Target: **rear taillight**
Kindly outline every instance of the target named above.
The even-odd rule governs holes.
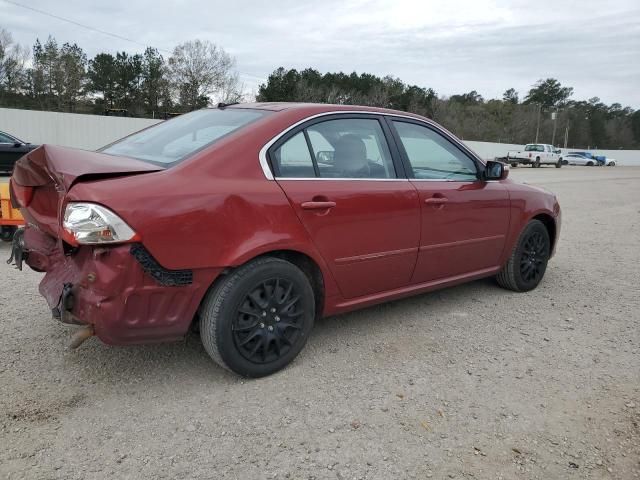
[[[75,246],[85,244],[112,244],[138,241],[140,238],[130,226],[116,214],[107,208],[97,204],[82,202],[74,202],[67,204],[64,216],[62,237],[69,244]]]
[[[32,200],[34,191],[34,187],[20,185],[13,180],[13,177],[10,181],[10,197],[12,205],[16,208],[24,208],[28,207]]]

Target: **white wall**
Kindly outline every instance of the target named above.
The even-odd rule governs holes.
[[[0,130],[12,134],[25,141],[37,144],[48,143],[85,149],[96,149],[129,134],[159,122],[158,120],[117,117],[22,110],[0,108]],[[522,149],[524,145],[494,143],[474,141],[465,141],[466,144],[483,158],[488,159],[506,156],[508,151]],[[622,165],[640,165],[640,151],[626,150],[590,150],[594,153],[616,159]],[[565,149],[569,151],[582,149]]]
[[[94,150],[136,131],[143,129],[158,122],[158,120],[64,113],[0,108],[0,131],[4,131],[19,138],[24,141],[36,144],[48,143],[84,149]]]

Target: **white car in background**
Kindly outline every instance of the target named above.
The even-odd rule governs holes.
[[[592,166],[598,165],[598,162],[593,158],[586,157],[583,155],[576,153],[571,153],[564,155],[563,159],[565,164],[571,165]]]

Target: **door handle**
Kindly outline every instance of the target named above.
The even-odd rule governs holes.
[[[427,204],[440,205],[444,204],[448,202],[447,198],[443,196],[435,196],[433,197],[428,198],[423,201]]]
[[[330,201],[308,201],[301,204],[302,209],[309,210],[326,210],[332,208],[336,206],[336,202]]]

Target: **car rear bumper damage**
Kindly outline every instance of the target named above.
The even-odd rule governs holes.
[[[158,263],[142,244],[126,244],[108,247],[94,246],[82,246],[72,251],[66,250],[62,242],[34,228],[26,227],[22,244],[14,244],[14,260],[17,266],[23,259],[32,269],[46,273],[39,286],[40,293],[45,297],[54,318],[64,323],[87,326],[73,339],[80,343],[93,334],[108,344],[134,344],[176,340],[182,338],[188,330],[203,296],[222,269],[167,270]]]

